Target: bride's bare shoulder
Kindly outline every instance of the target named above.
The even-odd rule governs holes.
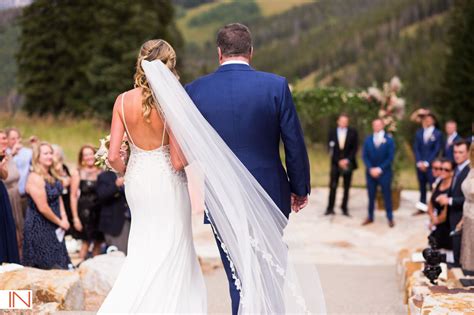
[[[131,102],[140,98],[142,94],[142,89],[143,88],[140,87],[125,91],[119,94],[116,98],[114,106],[114,109],[119,111],[121,113],[121,109],[122,97],[124,97],[124,104]]]

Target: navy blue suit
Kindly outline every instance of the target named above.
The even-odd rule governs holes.
[[[442,154],[443,157],[452,160],[450,161],[454,161],[454,155],[453,153],[454,151],[453,146],[454,148],[454,143],[459,140],[462,139],[460,135],[458,134],[457,134],[450,145],[448,145],[448,137],[444,140]]]
[[[368,212],[368,218],[374,220],[375,197],[376,197],[377,186],[380,185],[383,195],[387,218],[392,221],[393,217],[392,212],[391,185],[393,175],[392,172],[392,165],[395,153],[395,143],[391,136],[385,134],[383,143],[376,147],[373,135],[367,137],[364,142],[362,155],[364,163],[366,167],[366,178],[369,201]],[[378,178],[374,178],[370,175],[369,170],[374,167],[378,167],[382,169],[382,174]]]
[[[309,162],[301,127],[286,79],[273,74],[257,71],[245,64],[228,64],[220,67],[213,73],[198,79],[185,87],[189,95],[201,113],[270,196],[285,216],[289,217],[291,210],[291,192],[303,197],[310,193],[310,175]],[[232,279],[229,263],[221,248],[220,243],[216,239],[227,275],[232,301],[232,309],[233,315],[237,313],[240,298]],[[279,148],[281,138],[283,142],[285,150],[286,171],[281,162]]]
[[[421,162],[428,162],[429,164],[426,172],[422,172],[417,166],[417,176],[419,184],[420,194],[420,201],[426,204],[427,184],[431,189],[431,186],[434,181],[431,168],[431,164],[434,159],[438,156],[442,147],[442,133],[439,129],[435,128],[431,136],[425,144],[423,137],[424,128],[421,128],[417,130],[414,143],[414,150],[416,161],[416,163]]]

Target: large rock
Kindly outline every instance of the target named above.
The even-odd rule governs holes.
[[[474,289],[452,289],[442,286],[433,286],[427,289],[429,290],[424,295],[411,297],[409,303],[409,314],[414,315],[422,314],[427,315],[456,314],[474,314]]]
[[[111,289],[118,275],[125,260],[125,255],[121,252],[113,252],[103,255],[99,255],[82,263],[79,268],[79,273],[84,291],[85,299],[84,310],[97,311],[100,306]]]
[[[44,270],[26,267],[19,269],[0,273],[0,290],[32,290],[33,298],[34,312],[43,313],[59,310],[82,310],[84,302],[84,295],[80,279],[78,273],[73,271],[59,270]]]

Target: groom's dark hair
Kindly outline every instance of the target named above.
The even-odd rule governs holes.
[[[222,55],[227,57],[238,56],[249,56],[251,52],[252,48],[252,40],[250,31],[248,27],[242,24],[238,23],[233,23],[227,25],[223,27],[218,31],[217,38],[217,46],[221,49]]]

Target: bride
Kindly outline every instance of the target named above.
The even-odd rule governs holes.
[[[207,313],[206,289],[192,240],[191,211],[185,172],[199,169],[204,187],[205,213],[230,262],[233,278],[241,296],[239,314],[309,313],[306,301],[317,301],[318,306],[310,311],[326,313],[318,279],[313,282],[311,290],[305,290],[305,294],[312,294],[311,298],[304,297],[287,246],[282,237],[288,221],[268,195],[199,112],[177,79],[175,51],[165,40],[149,40],[141,48],[136,65],[135,88],[118,96],[113,111],[109,157],[110,164],[117,172],[125,174],[125,191],[132,215],[127,257],[114,285],[98,313]],[[130,142],[131,154],[127,165],[121,160],[119,152],[125,132]],[[305,274],[305,283],[318,276]]]

